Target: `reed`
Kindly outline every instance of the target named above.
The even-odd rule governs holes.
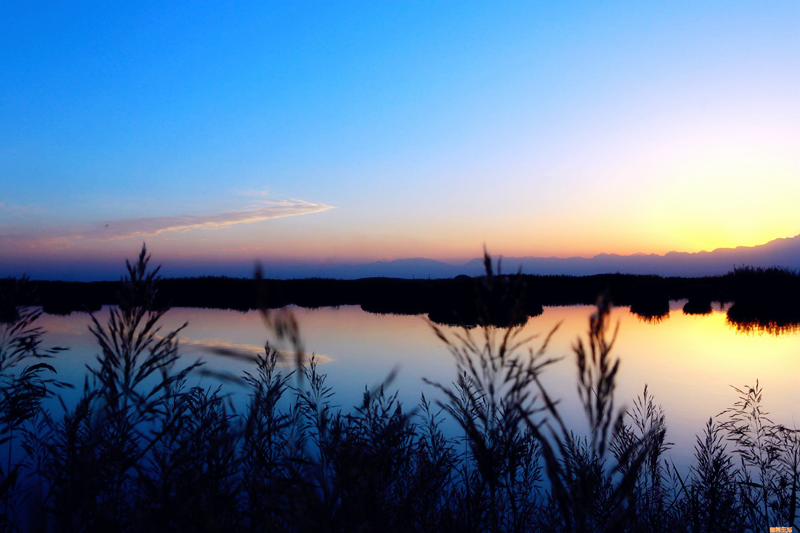
[[[157,299],[158,276],[144,248],[120,285],[119,303],[104,324],[93,314],[91,326],[100,354],[88,369],[82,394],[74,407],[62,403],[59,415],[43,407],[43,400],[54,397],[62,385],[52,377],[58,360],[41,360],[59,351],[43,349],[37,309],[16,306],[0,337],[0,495],[3,507],[1,531],[451,531],[532,532],[560,530],[661,532],[756,531],[773,525],[797,525],[800,440],[796,431],[774,424],[764,409],[761,386],[737,388],[738,399],[731,408],[711,419],[697,439],[693,466],[682,474],[664,458],[671,445],[666,416],[646,386],[628,410],[619,407],[615,388],[620,362],[612,353],[618,329],[610,321],[610,300],[601,297],[586,333],[573,344],[577,397],[584,410],[584,430],[564,418],[558,399],[543,385],[542,376],[557,359],[546,356],[552,332],[539,338],[522,335],[524,278],[495,273],[486,254],[486,275],[476,281],[475,327],[454,330],[429,324],[455,361],[453,383],[430,383],[440,399],[432,402],[423,393],[418,404],[406,409],[391,387],[392,377],[365,391],[358,406],[340,408],[313,356],[305,357],[299,325],[289,311],[262,310],[265,326],[294,349],[280,351],[268,343],[259,357],[221,350],[216,356],[248,358],[253,366],[242,376],[214,375],[197,363],[180,361],[179,329],[164,332],[161,323],[167,309]],[[230,400],[228,386],[243,387],[249,398],[240,412]],[[201,372],[222,379],[222,385],[210,388],[190,385]],[[295,354],[295,368],[279,365],[286,353]],[[442,429],[448,418],[460,429],[453,436]]]

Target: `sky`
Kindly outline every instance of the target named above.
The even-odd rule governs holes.
[[[136,255],[143,243],[172,272],[238,272],[255,260],[341,264],[420,257],[458,263],[481,255],[483,247],[506,256],[591,256],[598,254],[689,252],[762,243],[800,233],[800,3],[794,2],[444,2],[95,2],[2,2],[0,39],[0,275],[119,277],[121,259]]]

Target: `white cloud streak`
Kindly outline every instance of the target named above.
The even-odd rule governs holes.
[[[115,220],[69,228],[39,228],[27,231],[23,228],[13,229],[0,236],[0,241],[31,246],[53,246],[62,247],[81,242],[96,242],[156,236],[168,232],[186,232],[196,230],[217,230],[243,224],[250,224],[278,218],[304,215],[322,212],[333,208],[332,206],[299,200],[274,200],[261,202],[241,209],[213,214],[192,214]]]
[[[85,238],[114,240],[132,237],[145,237],[158,235],[165,232],[184,232],[192,230],[216,230],[240,224],[248,224],[278,218],[316,213],[325,211],[333,207],[323,204],[317,204],[300,200],[280,200],[265,202],[240,210],[208,215],[185,215],[156,217],[111,221],[102,227],[79,236]]]

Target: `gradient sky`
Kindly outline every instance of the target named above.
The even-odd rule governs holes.
[[[484,242],[493,253],[514,256],[589,256],[599,253],[691,251],[755,244],[800,233],[800,2],[669,2],[657,7],[643,2],[342,3],[270,2],[151,2],[44,3],[3,1],[0,41],[0,275],[70,264],[88,268],[134,255],[144,240],[160,262],[188,264],[287,260],[345,263],[420,256],[455,262],[479,256]]]

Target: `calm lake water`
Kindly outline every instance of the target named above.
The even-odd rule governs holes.
[[[619,322],[619,336],[613,352],[622,360],[617,389],[617,405],[630,405],[646,384],[658,403],[664,407],[668,426],[668,439],[676,444],[669,455],[680,468],[690,462],[696,437],[710,416],[715,416],[736,401],[737,395],[730,385],[743,386],[760,382],[764,390],[763,400],[773,421],[792,427],[800,426],[800,389],[796,386],[800,363],[800,336],[796,333],[773,334],[738,331],[726,322],[725,311],[718,308],[706,316],[689,316],[682,313],[683,302],[673,302],[669,317],[657,323],[644,322],[624,308],[616,308],[612,313],[613,323]],[[408,407],[416,405],[421,393],[434,400],[441,396],[421,378],[447,383],[455,379],[455,366],[445,346],[438,340],[422,316],[372,315],[355,306],[311,309],[295,308],[307,352],[314,352],[320,360],[320,370],[328,375],[328,383],[335,392],[335,403],[346,409],[358,403],[365,386],[379,385],[396,366],[400,371],[390,387]],[[204,359],[209,368],[239,373],[249,368],[249,364],[209,354],[207,347],[225,347],[258,354],[270,336],[258,313],[208,309],[178,308],[168,312],[164,330],[190,323],[181,335],[181,353],[187,360]],[[583,426],[583,413],[576,401],[575,382],[576,368],[571,347],[579,335],[584,337],[593,306],[545,307],[544,314],[530,319],[525,328],[525,334],[542,334],[532,345],[538,348],[545,334],[561,322],[547,353],[565,358],[548,369],[543,380],[553,397],[562,399],[562,408],[578,432]],[[86,365],[92,363],[98,351],[87,329],[89,315],[77,313],[67,316],[43,315],[39,323],[47,332],[44,343],[70,348],[53,362],[63,380],[82,384]],[[234,385],[226,385],[238,403],[243,403],[246,394]],[[210,377],[196,377],[195,382],[210,386],[218,384]],[[97,314],[102,323],[107,317],[107,308]]]

